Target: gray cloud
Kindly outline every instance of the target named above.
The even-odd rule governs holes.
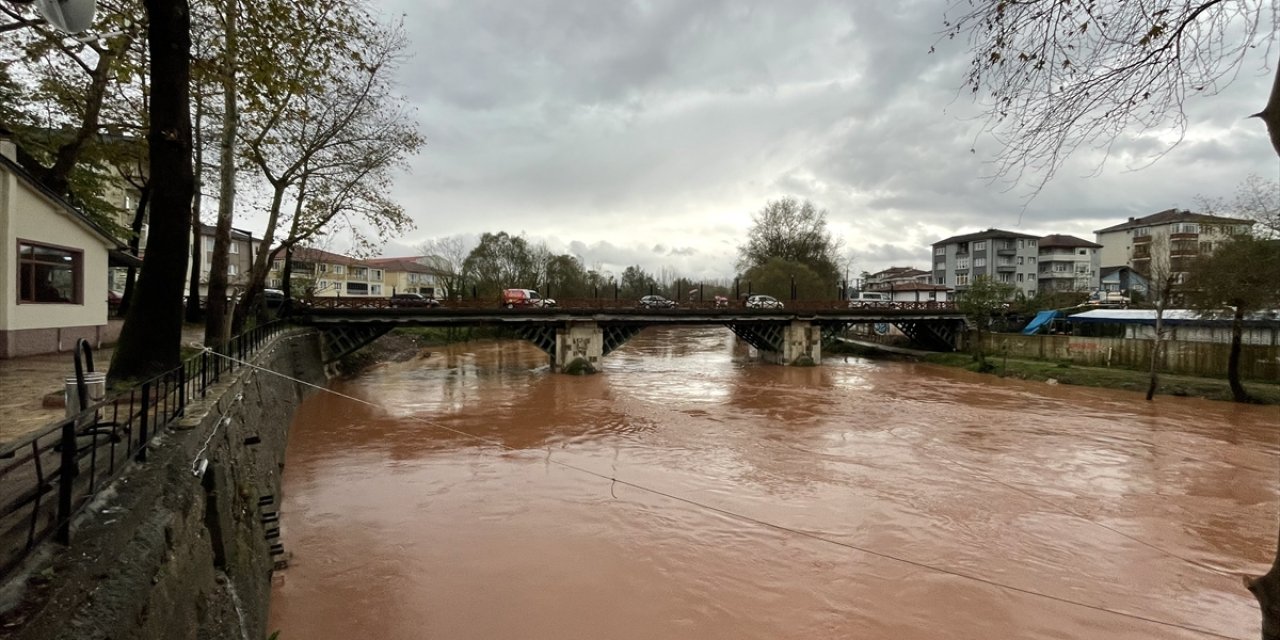
[[[1270,78],[1252,69],[1218,97],[1187,100],[1188,132],[1184,143],[1151,166],[1170,140],[1169,132],[1132,133],[1117,139],[1105,164],[1100,151],[1084,149],[1030,202],[1025,187],[987,180],[998,142],[981,133],[982,119],[959,87],[967,64],[958,42],[937,42],[945,1],[921,0],[894,3],[677,1],[638,2],[394,0],[386,10],[404,13],[415,58],[401,70],[400,82],[416,106],[429,144],[393,193],[419,223],[416,234],[395,241],[404,249],[429,237],[503,230],[520,233],[616,271],[636,263],[654,272],[666,266],[690,277],[729,276],[753,214],[768,200],[792,194],[827,208],[832,230],[845,241],[859,270],[928,263],[928,244],[947,235],[993,227],[1036,233],[1068,233],[1091,239],[1093,229],[1170,207],[1192,207],[1195,194],[1228,194],[1247,173],[1275,175],[1277,163],[1258,121],[1244,118],[1264,103]]]

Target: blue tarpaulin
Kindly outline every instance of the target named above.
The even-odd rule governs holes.
[[[1065,315],[1060,311],[1056,310],[1044,310],[1039,312],[1032,320],[1021,332],[1025,335],[1033,335],[1055,318]]]

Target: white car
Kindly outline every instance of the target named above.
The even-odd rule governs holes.
[[[769,295],[757,294],[748,297],[745,303],[746,308],[765,309],[782,309],[784,306],[782,302],[775,298]]]

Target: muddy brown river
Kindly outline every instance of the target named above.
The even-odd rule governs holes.
[[[1280,409],[1168,397],[1147,404],[1138,393],[1006,380],[928,365],[835,357],[812,369],[756,363],[725,328],[649,329],[606,359],[604,374],[584,378],[551,374],[541,351],[522,342],[476,342],[445,348],[417,360],[386,365],[330,388],[359,400],[321,392],[304,403],[293,424],[284,477],[283,534],[291,565],[274,578],[270,626],[285,639],[719,639],[1258,638],[1259,614],[1239,575],[1264,573],[1275,550],[1280,473]]]

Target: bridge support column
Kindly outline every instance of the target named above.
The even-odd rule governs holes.
[[[783,327],[782,344],[782,351],[761,351],[762,357],[767,361],[779,364],[801,366],[811,366],[821,364],[821,348],[823,337],[822,326],[806,321],[794,321]]]
[[[552,369],[557,372],[576,374],[586,374],[598,372],[604,355],[604,331],[596,322],[569,322],[567,326],[556,330],[555,349],[551,356]]]
[[[780,365],[809,366],[822,364],[822,326],[803,320],[792,320],[790,324],[782,327],[782,351],[760,351],[760,356],[765,361]]]

